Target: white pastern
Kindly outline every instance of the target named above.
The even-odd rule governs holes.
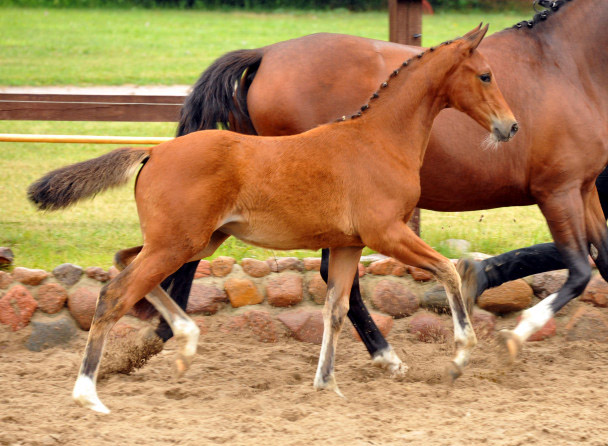
[[[75,384],[72,396],[75,401],[82,406],[104,414],[109,414],[110,410],[101,402],[97,395],[95,383],[88,377],[84,375],[80,375]]]
[[[521,320],[513,332],[519,339],[521,342],[525,342],[530,336],[544,326],[554,314],[551,305],[557,297],[557,293],[554,293],[544,299],[533,307],[523,312]]]
[[[378,352],[374,356],[372,360],[373,365],[387,370],[389,371],[392,377],[404,377],[408,370],[408,366],[400,360],[400,359],[396,354],[391,346]]]
[[[477,339],[471,324],[469,316],[466,316],[467,324],[465,327],[461,326],[453,304],[455,298],[451,294],[446,292],[452,311],[452,315],[454,330],[454,341],[458,347],[455,358],[453,360],[454,364],[462,369],[469,363],[471,354],[473,349],[477,343]]]
[[[181,346],[180,351],[185,357],[192,357],[196,352],[200,330],[192,320],[188,319],[177,319],[174,324],[175,325],[174,329],[176,333],[176,337],[183,338],[185,339],[185,343]]]

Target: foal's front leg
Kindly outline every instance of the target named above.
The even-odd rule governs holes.
[[[361,338],[372,358],[372,363],[376,366],[388,370],[392,377],[402,377],[407,372],[408,368],[397,355],[392,347],[386,340],[378,328],[371,316],[362,299],[359,284],[358,276],[356,273],[351,288],[349,302],[349,309],[347,315]],[[328,279],[329,249],[322,249],[322,261],[320,271],[323,280],[327,283]]]
[[[323,312],[324,328],[320,357],[314,381],[314,386],[317,390],[328,389],[334,390],[338,395],[343,396],[338,388],[334,375],[334,360],[338,337],[349,308],[349,296],[351,287],[362,251],[361,247],[333,248],[330,255],[328,288]]]
[[[464,368],[469,362],[472,350],[477,342],[461,292],[461,281],[456,269],[450,260],[435,251],[423,241],[403,222],[396,222],[383,231],[376,228],[363,240],[369,247],[383,254],[393,257],[406,264],[424,269],[432,273],[445,288],[452,314],[454,327],[455,356],[447,370],[448,378],[453,381],[461,375]]]

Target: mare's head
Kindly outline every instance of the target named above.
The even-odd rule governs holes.
[[[476,49],[488,30],[488,25],[482,28],[482,24],[451,44],[455,55],[458,59],[455,64],[455,68],[449,75],[447,81],[447,96],[448,106],[455,108],[467,114],[490,132],[492,139],[496,142],[510,140],[518,130],[518,124],[496,83],[490,66],[482,54]]]

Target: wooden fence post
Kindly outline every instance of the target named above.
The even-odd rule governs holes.
[[[389,0],[389,40],[396,43],[421,46],[422,28],[422,0]],[[419,236],[420,234],[420,210],[416,208],[408,224]]]

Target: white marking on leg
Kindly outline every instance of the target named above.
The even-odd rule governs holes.
[[[543,327],[550,319],[554,314],[551,305],[557,297],[557,292],[547,297],[531,308],[524,311],[521,320],[513,332],[521,342],[525,342],[531,335]]]
[[[321,351],[318,365],[313,384],[315,389],[320,390],[325,389],[332,390],[341,397],[344,397],[338,387],[335,379],[333,367],[338,335],[341,328],[334,329],[334,324],[332,324],[332,318],[337,306],[337,299],[334,298],[336,291],[332,288],[328,290],[325,307],[323,312],[324,324],[324,328]],[[327,369],[328,373],[325,379],[323,371]]]
[[[408,370],[408,366],[400,360],[400,359],[394,351],[390,344],[388,347],[375,353],[372,360],[373,365],[388,370],[391,374],[392,377],[404,377]]]
[[[591,243],[590,250],[590,254],[592,258],[594,261],[597,260],[599,253],[597,248],[592,244]]]
[[[325,367],[326,360],[328,353],[328,348],[332,341],[331,315],[331,310],[327,310],[323,312],[324,329],[323,332],[321,349],[317,368],[313,384],[316,390],[321,390],[327,388],[328,383],[324,381],[322,371]],[[326,306],[329,305],[330,299],[333,299],[334,290],[330,289],[326,297]]]
[[[180,348],[180,352],[187,357],[192,357],[196,352],[200,330],[192,320],[188,318],[187,319],[177,318],[174,323],[174,333],[177,338],[183,338],[186,340]]]
[[[471,324],[469,316],[466,312],[466,307],[463,302],[463,307],[467,324],[464,328],[460,325],[458,316],[455,310],[454,300],[454,296],[448,291],[446,286],[446,294],[448,298],[452,312],[454,331],[454,339],[455,343],[458,347],[453,361],[456,366],[462,369],[469,363],[471,354],[473,349],[477,343],[477,339]]]
[[[101,402],[96,393],[96,385],[90,378],[85,375],[79,375],[75,384],[72,396],[75,401],[82,406],[104,414],[109,414],[110,410]]]

